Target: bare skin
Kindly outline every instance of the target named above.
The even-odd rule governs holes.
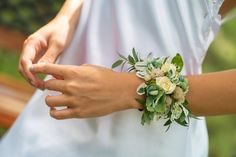
[[[51,108],[50,115],[54,118],[58,119],[75,118],[82,118],[102,116],[118,111],[130,109],[142,109],[142,106],[135,101],[135,98],[140,97],[136,92],[136,87],[144,81],[142,80],[132,73],[122,73],[113,71],[107,68],[93,65],[83,65],[79,66],[61,65],[52,64],[61,53],[70,41],[72,35],[76,24],[76,20],[80,14],[80,9],[82,5],[82,1],[72,0],[67,0],[56,18],[51,22],[29,37],[30,41],[27,41],[24,45],[19,68],[24,77],[37,87],[52,90],[59,91],[63,94],[59,96],[47,96],[45,102]],[[190,108],[194,114],[203,116],[214,115],[231,114],[236,113],[236,88],[235,84],[236,76],[236,70],[231,70],[205,74],[187,76],[190,84],[190,90],[187,96]],[[232,4],[236,5],[236,1],[232,0],[226,0],[222,7],[221,13],[225,16],[228,11],[232,9]],[[58,78],[44,82],[36,78],[36,73],[43,73],[52,75]],[[57,24],[64,20],[69,21],[67,27],[60,27],[60,31],[56,31],[56,22]],[[68,108],[61,110],[54,110],[58,106],[65,106]],[[58,42],[56,37],[61,36],[65,37],[63,41]],[[41,41],[44,43],[41,47],[36,44]],[[45,52],[43,55],[37,55],[41,53],[42,47]],[[46,64],[34,64],[40,61]],[[61,28],[63,28],[62,35],[60,34]]]
[[[70,42],[74,32],[83,3],[83,0],[69,0],[64,3],[62,8],[58,14],[54,19],[34,33],[27,38],[24,43],[19,63],[19,71],[25,79],[35,87],[42,88],[43,84],[42,81],[37,78],[36,75],[31,73],[28,69],[35,63],[45,62],[48,63],[54,63],[59,56],[68,45]]]

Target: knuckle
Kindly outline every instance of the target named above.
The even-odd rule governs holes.
[[[48,89],[49,87],[50,89],[50,84],[51,80],[47,80],[49,81],[44,82],[44,88]]]
[[[65,87],[65,91],[70,92],[71,92],[78,89],[78,84],[77,86],[74,82],[70,82],[66,84]]]
[[[24,41],[23,45],[25,46],[26,45],[30,42],[37,40],[37,38],[33,35],[32,35],[28,36],[28,38]]]
[[[27,62],[25,58],[21,58],[20,60],[20,64],[23,65],[25,65]]]

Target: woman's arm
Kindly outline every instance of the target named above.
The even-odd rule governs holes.
[[[58,80],[54,79],[45,82],[44,86],[46,89],[58,91],[62,92],[64,94],[57,96],[46,96],[46,104],[53,109],[50,112],[51,116],[57,119],[94,117],[101,116],[122,110],[133,109],[142,109],[142,106],[134,98],[143,98],[135,92],[137,88],[144,81],[138,77],[133,73],[115,72],[107,68],[93,65],[70,66],[68,65],[44,64],[35,64],[31,70],[33,73],[42,73],[54,75],[60,75],[64,80]],[[190,110],[196,115],[200,116],[217,115],[236,113],[236,70],[225,71],[205,74],[187,76],[189,83],[189,92],[187,95],[187,99],[189,103]],[[68,108],[61,110],[54,110],[53,108],[59,106],[67,106]]]
[[[76,24],[79,19],[81,10],[82,9],[83,1],[85,0],[66,0],[61,9],[55,18],[55,19],[60,18],[66,18],[71,24],[71,26],[75,27]]]
[[[228,71],[224,71],[204,74],[198,75],[187,76],[187,77],[189,81],[189,92],[187,95],[187,99],[189,103],[190,110],[192,110],[193,114],[203,116],[215,115],[230,114],[236,113],[236,70],[226,70]]]
[[[37,87],[41,88],[42,82],[33,74],[29,70],[32,64],[41,62],[54,63],[58,57],[60,55],[70,42],[73,36],[77,21],[78,21],[83,2],[83,0],[67,0],[60,11],[57,16],[46,25],[41,28],[27,38],[24,43],[21,56],[19,62],[19,71],[28,82]]]

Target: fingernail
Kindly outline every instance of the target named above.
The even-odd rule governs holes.
[[[33,70],[33,64],[29,69],[32,73]]]

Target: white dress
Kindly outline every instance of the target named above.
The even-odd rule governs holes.
[[[146,56],[148,52],[152,51],[155,56],[173,56],[178,52],[183,56],[185,64],[183,72],[184,75],[201,74],[201,65],[209,45],[215,36],[220,26],[220,17],[217,13],[223,0],[85,0],[80,20],[71,44],[61,57],[59,61],[60,64],[69,64],[80,65],[84,63],[101,65],[110,68],[112,63],[118,58],[117,52],[128,55],[134,46],[140,52],[142,56]],[[169,131],[165,132],[166,127],[163,127],[164,120],[157,121],[149,125],[142,126],[140,122],[141,112],[137,110],[129,110],[118,112],[105,116],[97,118],[81,119],[59,120],[52,119],[49,115],[49,110],[44,101],[45,96],[48,95],[48,91],[43,91],[37,90],[25,109],[0,143],[0,156],[3,157],[207,157],[208,153],[208,139],[205,119],[199,120],[192,119],[189,128],[183,127],[176,124],[172,125]]]

